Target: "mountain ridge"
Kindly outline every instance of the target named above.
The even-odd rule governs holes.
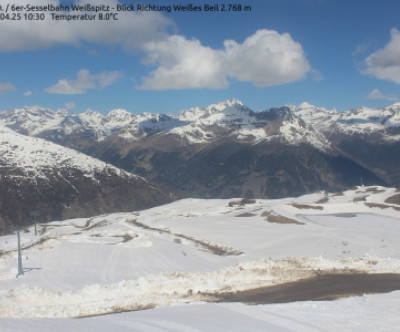
[[[55,131],[64,136],[69,135],[75,131],[85,129],[96,128],[96,140],[98,141],[112,135],[117,134],[126,139],[137,140],[152,134],[170,132],[191,138],[194,131],[198,131],[200,135],[197,140],[192,138],[191,143],[202,143],[212,140],[213,135],[207,127],[216,125],[225,129],[230,126],[236,126],[234,133],[240,140],[241,136],[253,136],[254,141],[268,138],[268,130],[258,130],[264,126],[269,124],[278,117],[283,117],[286,111],[285,123],[289,132],[298,129],[307,130],[311,125],[314,130],[327,134],[334,131],[348,134],[354,132],[371,134],[377,132],[385,134],[387,139],[394,140],[400,140],[400,134],[392,135],[387,135],[387,129],[400,127],[400,102],[380,109],[361,107],[342,112],[314,106],[306,102],[299,105],[286,105],[261,111],[253,111],[240,101],[233,98],[226,101],[212,104],[205,107],[193,107],[183,111],[176,115],[168,114],[148,113],[134,114],[122,109],[114,109],[105,115],[89,110],[77,114],[62,109],[55,111],[37,106],[27,107],[19,109],[0,111],[0,123],[23,134],[39,137],[44,137],[50,133]],[[298,119],[300,123],[289,123],[294,118]],[[290,144],[290,139],[281,132]],[[189,127],[193,127],[192,133]]]
[[[76,115],[65,110],[53,111],[37,107],[0,112],[0,123],[24,134],[43,138],[74,149],[150,180],[183,197],[204,197],[253,196],[263,198],[274,198],[320,190],[337,191],[361,184],[400,186],[399,157],[395,157],[400,148],[400,102],[377,110],[363,107],[343,112],[321,108],[305,103],[298,106],[290,105],[259,111],[253,111],[236,98],[202,107],[192,107],[176,115],[147,113],[133,114],[121,109],[116,109],[105,115],[90,110]]]

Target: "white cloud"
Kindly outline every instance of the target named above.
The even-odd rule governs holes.
[[[153,42],[146,44],[145,49],[147,55],[143,62],[149,64],[159,65],[149,76],[143,79],[143,84],[138,88],[159,90],[189,88],[225,88],[229,85],[228,78],[233,78],[239,81],[251,82],[256,86],[263,87],[292,82],[302,79],[311,69],[300,44],[294,41],[289,34],[281,34],[272,30],[259,30],[240,44],[232,40],[224,41],[224,50],[215,50],[202,45],[199,40],[188,40],[181,36],[172,36],[161,42]]]
[[[188,40],[181,36],[174,35],[161,42],[151,42],[146,45],[145,49],[147,56],[142,62],[149,64],[159,64],[158,68],[151,72],[150,77],[144,78],[144,82],[141,88],[158,90],[192,88],[201,88],[205,87],[218,89],[227,87],[228,83],[223,68],[223,53],[204,46],[197,40]]]
[[[391,81],[395,83],[400,84],[400,32],[395,28],[391,30],[391,38],[388,44],[386,44],[384,48],[377,51],[372,54],[365,59],[363,63],[364,67],[365,68],[360,71],[364,74],[373,76],[379,79]]]
[[[378,89],[373,89],[369,94],[367,97],[369,99],[382,99],[394,101],[399,99],[398,98],[396,95],[385,95]]]
[[[96,75],[92,75],[89,70],[85,69],[81,69],[77,74],[76,79],[72,80],[63,79],[59,80],[56,84],[46,89],[45,88],[45,92],[56,94],[82,94],[86,93],[90,89],[100,89],[112,84],[122,77],[122,73],[118,71],[108,72],[104,72]]]
[[[17,22],[9,20],[3,20],[1,23],[0,36],[0,52],[7,52],[47,48],[58,45],[69,45],[78,46],[83,42],[111,45],[119,45],[125,49],[131,51],[136,51],[141,49],[142,45],[149,40],[156,40],[164,37],[166,33],[167,28],[174,26],[173,21],[160,13],[154,12],[139,13],[135,12],[118,12],[118,20],[103,21],[65,20],[53,20],[50,12],[45,12],[46,20],[21,20]],[[35,0],[33,4],[31,0],[20,0],[12,2],[18,5],[60,5],[60,0]],[[114,6],[119,2],[116,0],[108,0],[106,3],[95,0],[82,0],[71,2],[87,4],[89,3],[96,4],[103,4]],[[5,9],[10,2],[8,0],[0,0],[0,5]],[[77,13],[67,12],[57,12],[56,15],[71,14],[84,14],[84,12]],[[20,11],[21,16],[28,12]],[[93,14],[91,11],[87,14]]]
[[[239,44],[232,40],[224,42],[226,58],[228,62],[227,74],[241,81],[252,82],[254,85],[262,87],[287,83],[296,81],[304,77],[311,68],[306,59],[301,45],[293,40],[290,35],[286,33],[282,34],[272,30],[258,30],[256,33],[246,39],[243,44]]]
[[[59,80],[57,84],[44,90],[49,93],[60,94],[83,94],[87,92],[85,90],[97,88],[94,80],[91,76],[89,71],[85,69],[81,69],[77,74],[77,78],[75,80],[71,80],[63,79]]]
[[[104,88],[104,87],[112,84],[119,80],[123,75],[121,71],[114,71],[110,72],[103,72],[97,75],[94,75],[93,77],[95,81],[97,81],[100,88]]]
[[[29,90],[23,93],[25,94],[22,95],[27,96],[32,96],[32,94],[33,94],[31,90]]]
[[[75,102],[71,101],[73,102],[69,102],[65,104],[65,108],[68,110],[70,110],[76,108],[76,106]]]
[[[9,92],[13,92],[17,90],[16,89],[11,83],[1,83],[0,81],[0,95],[4,95]]]
[[[227,88],[230,80],[250,82],[256,86],[262,87],[293,82],[304,78],[311,69],[300,44],[294,41],[288,33],[281,34],[272,30],[260,30],[250,36],[242,43],[231,40],[225,41],[220,49],[214,49],[203,45],[199,40],[186,38],[179,35],[170,35],[167,30],[175,27],[174,22],[169,18],[157,12],[118,12],[118,21],[75,21],[53,20],[48,12],[45,21],[23,20],[17,22],[3,21],[0,33],[0,52],[8,52],[46,48],[61,45],[79,46],[83,43],[106,45],[118,45],[129,52],[145,52],[142,62],[154,66],[153,70],[146,76],[138,87],[142,89],[153,89],[157,90],[195,88],[207,88],[220,89]],[[63,79],[45,91],[52,93],[73,94],[81,94],[92,88],[106,86],[112,78],[108,75],[93,80],[89,73],[83,73],[75,80]],[[35,0],[35,5],[60,5],[60,0]],[[99,0],[74,0],[75,3],[105,4]],[[18,4],[32,4],[31,0],[14,0]],[[119,0],[109,0],[106,5],[115,6]],[[5,8],[10,1],[0,0],[0,4]],[[70,12],[57,12],[58,16]]]

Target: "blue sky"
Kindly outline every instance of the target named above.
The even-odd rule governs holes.
[[[400,65],[400,2],[396,0],[241,0],[232,1],[184,0],[124,1],[118,3],[164,6],[189,3],[198,6],[219,4],[219,12],[180,12],[174,11],[118,12],[118,21],[54,21],[47,12],[44,21],[0,21],[0,109],[6,109],[37,105],[54,109],[67,108],[74,112],[81,112],[90,109],[105,113],[116,108],[123,108],[131,112],[177,113],[193,106],[203,106],[230,98],[238,98],[255,111],[288,104],[299,104],[306,101],[312,104],[342,111],[360,106],[383,107],[400,100]],[[7,4],[60,5],[59,0],[0,0],[4,15]],[[81,3],[102,4],[116,6],[117,0],[80,0]],[[223,4],[240,4],[242,11],[221,12]],[[62,1],[69,5],[80,1]],[[251,11],[244,11],[245,6],[251,7]]]

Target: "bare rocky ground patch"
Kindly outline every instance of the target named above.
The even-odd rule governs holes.
[[[297,220],[283,216],[278,214],[273,211],[265,211],[260,215],[267,218],[266,219],[268,222],[282,224],[288,224],[305,225],[305,223],[297,221]]]
[[[318,206],[304,204],[300,204],[292,203],[294,204],[290,204],[294,207],[298,209],[307,209],[322,210],[324,209],[323,206],[316,205]]]
[[[400,207],[399,207],[388,205],[377,203],[371,203],[367,202],[369,203],[363,203],[367,206],[371,208],[375,208],[386,209],[391,208],[395,210],[400,211]]]
[[[400,194],[395,194],[397,195],[394,195],[390,197],[385,200],[385,203],[392,204],[400,205]]]

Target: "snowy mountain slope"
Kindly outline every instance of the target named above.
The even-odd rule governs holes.
[[[151,206],[168,201],[167,197],[158,189],[152,186],[144,179],[71,149],[66,148],[45,140],[18,134],[7,128],[0,126],[0,203],[1,232],[7,232],[17,225],[32,223],[32,214],[40,215],[41,221],[50,218],[61,218],[97,214],[103,212],[142,208]]]
[[[79,169],[85,177],[95,178],[95,173],[104,172],[113,173],[120,176],[137,178],[139,177],[116,168],[101,161],[78,152],[72,149],[66,148],[43,139],[26,136],[18,134],[7,128],[0,126],[0,156],[3,168],[20,168],[27,173],[26,175],[27,179],[41,178],[45,177],[44,172],[51,167],[60,170],[74,167]]]
[[[345,192],[330,194],[318,193],[300,197],[275,200],[258,200],[241,206],[234,200],[212,200],[186,199],[139,212],[121,213],[49,223],[39,225],[39,236],[34,236],[32,227],[22,237],[24,275],[16,279],[16,235],[0,236],[0,322],[9,327],[30,322],[32,318],[47,318],[46,320],[35,320],[35,324],[53,326],[57,322],[48,318],[63,317],[77,317],[134,310],[149,309],[146,314],[155,317],[165,309],[171,312],[167,325],[157,326],[161,331],[190,326],[199,328],[200,322],[193,316],[206,310],[210,304],[202,304],[197,301],[216,302],[220,293],[232,293],[316,278],[326,275],[343,275],[400,273],[400,256],[396,246],[400,232],[398,190],[380,187],[358,187]],[[214,304],[216,315],[211,322],[220,322],[222,330],[229,330],[229,321],[223,316],[223,308],[230,308],[227,312],[237,311],[250,326],[264,327],[274,323],[278,331],[290,329],[310,331],[308,317],[301,308],[329,306],[335,312],[342,313],[344,301],[326,303],[317,302],[275,306],[255,306]],[[124,315],[128,328],[144,330],[156,327],[149,320],[141,321],[142,314],[138,312]],[[346,300],[353,304],[361,304],[364,311],[376,308],[372,297],[363,297],[360,301],[354,298]],[[390,310],[380,313],[380,322],[395,322]],[[331,317],[339,330],[349,326],[345,320]],[[295,308],[297,314],[285,312],[284,316],[274,315],[280,308]],[[270,312],[268,321],[258,322],[259,310]],[[398,303],[399,291],[382,297]],[[189,321],[183,322],[179,312],[191,312]],[[65,326],[72,326],[76,320],[63,320]],[[104,319],[99,317],[88,319],[94,324]],[[108,323],[118,325],[110,315]],[[314,318],[315,329],[319,330],[318,320]],[[296,317],[297,326],[290,317]]]

